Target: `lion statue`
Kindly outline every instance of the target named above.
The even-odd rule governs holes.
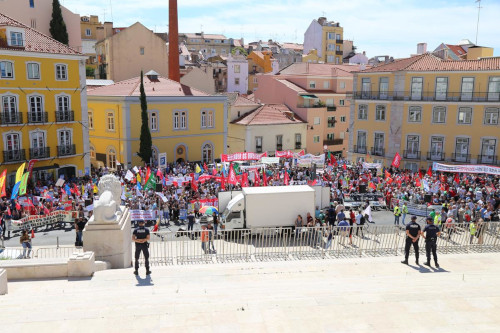
[[[115,223],[118,221],[118,217],[121,213],[120,208],[122,188],[120,180],[115,175],[108,174],[101,177],[98,186],[99,199],[94,202],[94,222]]]

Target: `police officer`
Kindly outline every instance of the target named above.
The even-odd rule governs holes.
[[[139,258],[142,251],[145,259],[146,275],[150,275],[151,273],[149,266],[149,246],[148,242],[150,239],[150,231],[145,226],[145,221],[140,219],[139,226],[133,232],[132,239],[135,243],[135,269],[134,274],[138,276]]]
[[[437,240],[441,233],[439,227],[434,224],[432,219],[429,216],[427,219],[427,224],[424,229],[423,236],[425,240],[425,244],[427,260],[423,265],[431,266],[430,260],[431,256],[431,251],[434,258],[436,268],[440,267],[438,263],[436,250],[437,248],[436,244]]]
[[[421,234],[421,229],[420,225],[416,221],[417,217],[415,215],[411,217],[411,221],[406,227],[406,236],[407,234],[405,245],[405,260],[401,262],[408,265],[408,261],[410,248],[413,243],[414,253],[415,251],[416,264],[419,265],[419,250],[418,241]]]

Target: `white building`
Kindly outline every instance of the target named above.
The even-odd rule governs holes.
[[[227,92],[237,92],[241,94],[246,94],[248,90],[248,60],[243,56],[239,54],[232,55],[230,54],[227,58]]]

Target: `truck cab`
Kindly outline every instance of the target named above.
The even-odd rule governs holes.
[[[240,229],[244,228],[245,223],[244,222],[244,212],[245,208],[244,195],[242,194],[238,194],[231,200],[229,202],[226,208],[222,214],[222,223],[225,229],[225,230]]]

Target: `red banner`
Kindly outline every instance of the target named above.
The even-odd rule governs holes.
[[[221,161],[224,162],[242,161],[245,160],[259,160],[263,157],[267,157],[267,152],[261,154],[250,152],[241,152],[243,153],[226,154],[222,154],[221,157]]]
[[[276,149],[275,153],[275,157],[284,158],[293,158],[293,156],[294,154],[290,151],[289,150],[285,151],[277,151]]]
[[[396,153],[393,160],[391,165],[397,168],[399,168],[401,161],[401,157],[399,153],[397,151]]]
[[[39,160],[33,159],[29,161],[27,170],[29,173],[28,179],[29,178],[31,177],[31,175],[34,164]]]
[[[0,176],[0,197],[2,197],[6,196],[5,186],[6,182],[6,179],[7,169],[5,169]]]

